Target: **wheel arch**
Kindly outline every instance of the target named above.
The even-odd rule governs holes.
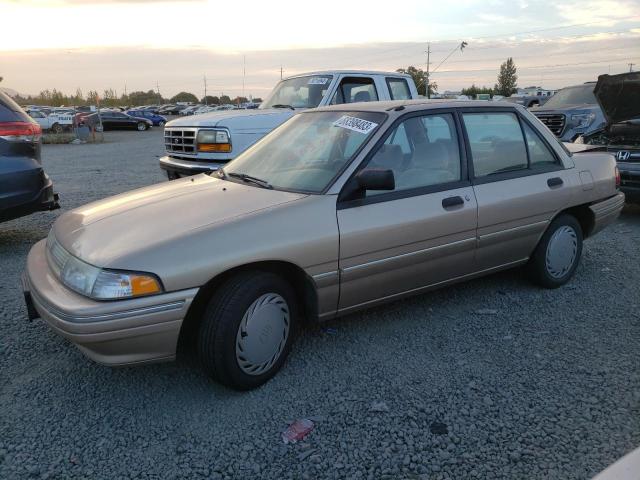
[[[568,214],[576,218],[582,229],[583,238],[588,238],[593,231],[595,224],[595,217],[593,211],[590,209],[588,204],[582,204],[565,209],[559,212],[553,217],[552,221],[562,214]]]
[[[286,279],[294,290],[302,312],[303,320],[312,321],[318,317],[318,300],[316,288],[314,281],[302,268],[295,264],[285,261],[272,260],[248,263],[238,266],[220,273],[212,278],[200,288],[189,309],[181,327],[178,343],[178,350],[183,350],[194,341],[203,314],[208,302],[217,288],[233,276],[245,271],[267,271],[278,275]]]

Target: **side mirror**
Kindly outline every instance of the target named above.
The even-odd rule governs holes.
[[[369,190],[395,190],[395,180],[393,171],[389,169],[364,169],[357,174],[356,178],[359,188],[364,191]]]

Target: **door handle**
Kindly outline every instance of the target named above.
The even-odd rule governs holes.
[[[547,184],[550,188],[563,185],[563,180],[559,177],[552,177],[554,178],[550,178],[547,180]]]
[[[445,209],[453,207],[464,204],[464,201],[462,197],[458,196],[452,196],[454,197],[449,197],[442,200],[442,205]]]

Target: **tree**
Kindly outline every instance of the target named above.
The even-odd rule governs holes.
[[[188,102],[197,103],[198,99],[194,94],[186,92],[181,92],[176,95],[170,99],[170,103],[183,102]]]
[[[202,98],[200,102],[201,103],[209,105],[217,105],[221,102],[219,98],[220,97],[207,95],[207,96]]]
[[[493,96],[494,92],[492,88],[484,86],[480,87],[475,86],[473,83],[472,86],[468,88],[464,88],[461,90],[461,94],[464,95],[475,98],[479,94],[488,94]]]
[[[418,90],[418,94],[427,96],[426,89],[426,73],[422,69],[411,66],[406,68],[402,68],[395,70],[399,73],[409,74],[412,78]],[[436,93],[438,87],[436,82],[429,82],[429,96]]]
[[[158,104],[165,103],[164,99],[155,90],[150,90],[146,92],[140,91],[135,91],[130,93],[125,97],[122,98],[123,103],[127,104],[130,106],[135,106],[153,104]]]
[[[500,71],[498,75],[497,83],[494,88],[494,93],[500,95],[507,97],[516,92],[517,90],[517,81],[518,77],[516,73],[516,66],[511,56],[500,66]]]
[[[231,102],[231,100],[229,96],[225,95],[221,95],[220,100],[220,104],[230,104]]]
[[[259,97],[255,97],[257,98],[253,98],[253,102],[256,103],[262,103],[263,101],[263,99]]]
[[[233,104],[235,105],[248,102],[248,99],[245,97],[239,96],[235,98],[229,102]]]

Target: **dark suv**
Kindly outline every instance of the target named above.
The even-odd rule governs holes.
[[[0,91],[0,222],[26,215],[36,211],[59,209],[57,194],[53,193],[53,186],[52,182],[43,169],[41,162],[41,127],[33,120],[10,98]]]

